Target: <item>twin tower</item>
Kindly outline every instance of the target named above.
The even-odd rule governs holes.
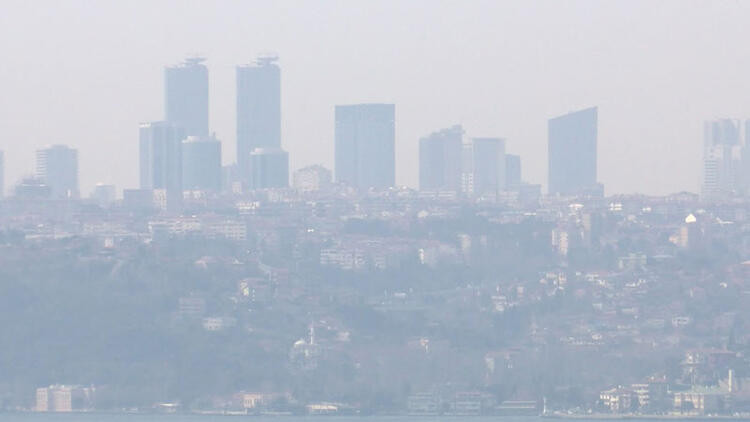
[[[260,56],[254,63],[236,67],[237,145],[237,165],[232,174],[222,174],[221,157],[221,144],[209,131],[209,103],[208,70],[200,57],[189,58],[177,65],[165,68],[164,89],[165,121],[143,123],[140,127],[140,189],[165,189],[168,198],[179,200],[183,190],[219,191],[222,186],[222,175],[226,181],[240,183],[246,190],[288,186],[288,154],[281,149],[281,94],[280,71],[276,56]]]

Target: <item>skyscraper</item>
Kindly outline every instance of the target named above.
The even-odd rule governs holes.
[[[731,119],[721,119],[704,123],[703,173],[701,195],[706,198],[715,198],[739,193],[743,191],[746,186],[747,172],[745,164],[748,160],[746,149],[741,145],[741,126],[739,120]],[[747,138],[747,128],[745,134]]]
[[[433,133],[420,139],[419,150],[419,184],[420,190],[434,190],[459,191],[461,183],[461,159],[462,141],[464,130],[459,124]]]
[[[340,105],[335,107],[335,177],[337,182],[342,182],[358,188],[387,188],[395,185],[395,104],[359,104],[357,105]]]
[[[281,96],[280,67],[276,64],[277,56],[262,56],[257,58],[253,64],[236,67],[237,111],[237,160],[240,172],[245,178],[249,177],[249,171],[250,153],[256,148],[281,148]]]
[[[288,153],[279,148],[256,148],[250,153],[251,189],[283,188],[288,187],[289,179]]]
[[[505,140],[501,138],[481,137],[483,138],[473,138],[467,143],[463,145],[462,156],[462,189],[464,193],[474,196],[493,195],[506,189],[506,173]]]
[[[167,208],[173,210],[178,209],[182,201],[182,141],[185,137],[185,129],[169,122],[154,122],[142,123],[139,130],[140,178],[140,189],[165,190],[167,197]]]
[[[188,136],[182,143],[182,184],[183,190],[201,190],[217,192],[221,190],[222,169],[221,164],[221,143],[214,136],[208,137]]]
[[[77,150],[68,147],[64,145],[53,145],[46,148],[42,149],[36,151],[36,177],[50,188],[50,198],[55,199],[63,199],[78,198],[79,194],[78,183],[78,155]]]
[[[177,65],[165,68],[165,120],[175,125],[183,127],[186,135],[201,136],[207,136],[209,132],[208,70],[202,63],[206,59],[198,57],[192,57]]]
[[[550,194],[573,195],[577,194],[597,192],[601,190],[601,186],[597,182],[597,108],[593,107],[554,118],[548,121],[548,184]]]

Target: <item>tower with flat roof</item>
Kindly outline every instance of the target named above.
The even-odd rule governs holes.
[[[420,139],[419,146],[419,184],[420,190],[449,191],[459,192],[461,183],[461,153],[464,130],[459,124],[451,127],[434,132]]]
[[[365,189],[370,188],[387,188],[395,185],[395,104],[357,104],[355,105],[339,105],[335,107],[335,178],[337,182],[345,183],[353,187]]]
[[[197,136],[209,136],[209,108],[208,69],[203,63],[206,59],[202,57],[189,57],[179,64],[165,68],[165,121],[184,128],[186,135]]]
[[[598,114],[596,106],[553,118],[548,121],[548,189],[550,194],[573,195],[596,192],[601,190],[601,186],[597,182],[597,152]]]
[[[237,161],[240,172],[247,183],[250,172],[249,166],[251,152],[258,148],[281,148],[281,91],[280,68],[277,63],[278,59],[275,55],[261,55],[251,64],[236,67],[236,115]]]
[[[70,199],[79,197],[78,178],[78,151],[65,145],[53,145],[36,151],[36,177],[50,188],[50,198],[55,199]]]

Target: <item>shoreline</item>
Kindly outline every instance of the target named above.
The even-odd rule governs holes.
[[[750,414],[734,415],[697,415],[669,414],[663,415],[655,414],[651,415],[645,414],[608,414],[604,413],[592,414],[576,414],[550,413],[539,415],[543,418],[558,419],[576,419],[599,420],[685,420],[698,421],[729,420],[738,420],[736,421],[750,420]]]

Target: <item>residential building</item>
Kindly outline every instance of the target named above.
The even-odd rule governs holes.
[[[95,391],[94,387],[84,387],[77,385],[51,385],[47,387],[37,388],[35,397],[36,401],[34,410],[38,412],[69,412],[90,410],[93,406],[94,395]]]
[[[308,192],[321,190],[329,186],[332,182],[332,175],[331,171],[320,165],[313,165],[302,168],[296,171],[293,176],[293,187],[301,192]]]

